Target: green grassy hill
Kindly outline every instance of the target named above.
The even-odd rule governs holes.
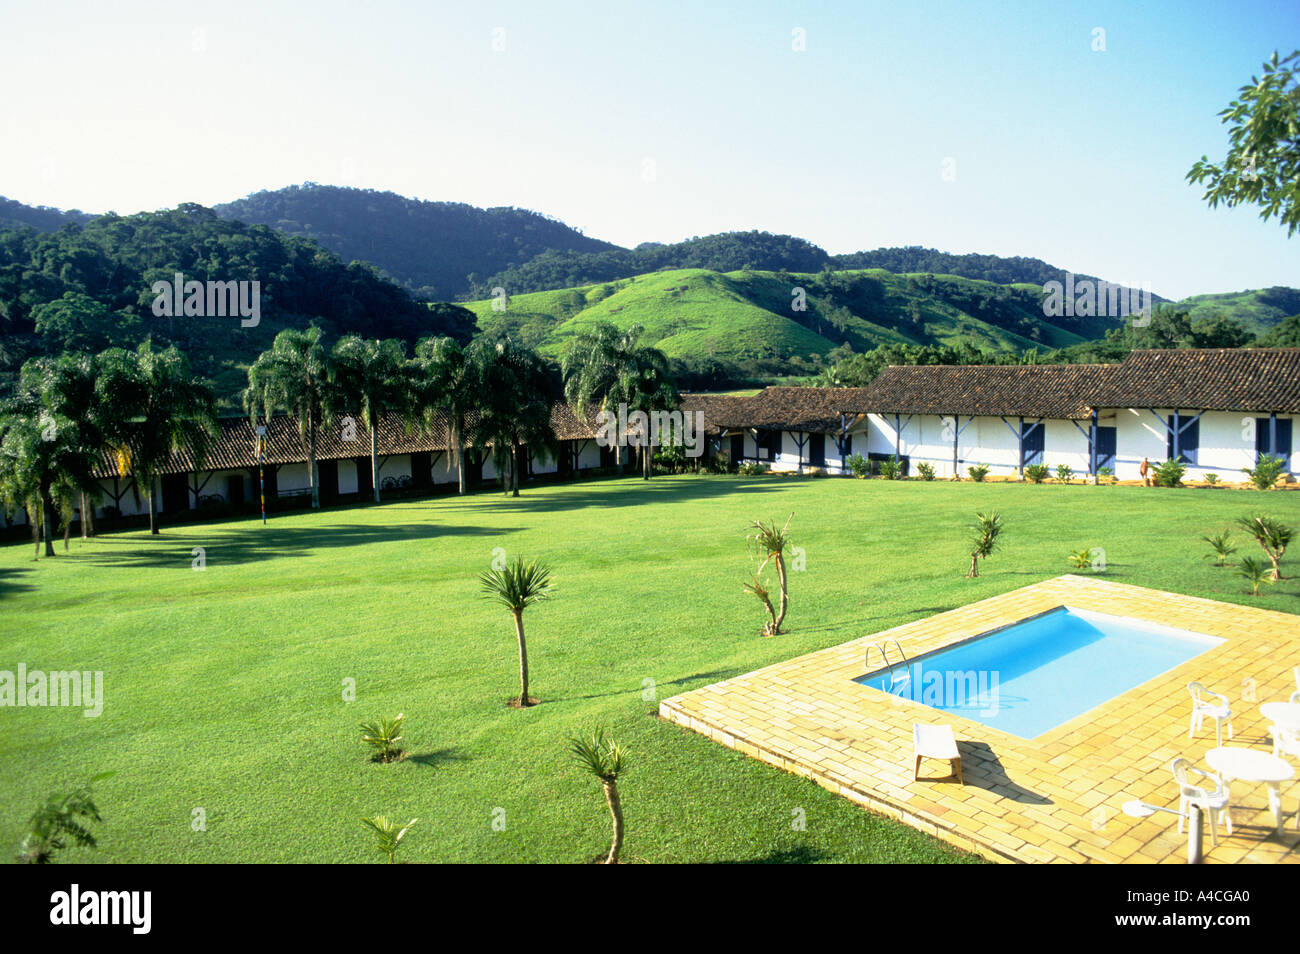
[[[1193,320],[1210,319],[1218,315],[1237,320],[1255,334],[1266,331],[1291,315],[1300,314],[1300,289],[1278,286],[1268,288],[1229,293],[1207,294],[1189,297],[1177,303],[1175,307],[1186,309]]]
[[[1042,289],[1033,285],[1004,285],[947,275],[895,274],[878,269],[809,273],[745,270],[722,273],[703,269],[673,269],[597,284],[508,297],[503,311],[493,299],[466,303],[483,331],[507,331],[523,342],[550,354],[559,354],[569,339],[606,320],[623,329],[637,323],[669,357],[711,357],[722,361],[819,356],[847,343],[860,353],[882,344],[955,344],[964,341],[995,351],[1062,347],[1100,336],[1116,323],[1106,319],[1062,319],[1055,325],[1042,316]],[[794,310],[795,289],[803,289],[804,311]]]

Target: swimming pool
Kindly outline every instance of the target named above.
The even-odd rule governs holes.
[[[1033,738],[1223,643],[1223,639],[1142,620],[1064,606],[899,665],[857,678],[856,682],[960,715],[1023,738]]]

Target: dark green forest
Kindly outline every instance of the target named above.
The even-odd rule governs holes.
[[[549,251],[599,253],[617,247],[588,237],[563,223],[535,212],[511,207],[479,208],[462,203],[421,201],[386,192],[310,184],[262,192],[214,208],[221,218],[273,227],[285,233],[314,240],[346,261],[369,261],[416,296],[428,300],[453,300],[478,297],[469,293],[477,278],[515,267]]]
[[[108,347],[131,346],[151,335],[159,346],[174,344],[187,354],[196,373],[213,381],[223,397],[245,386],[246,365],[265,348],[280,329],[318,324],[330,336],[354,332],[373,338],[394,337],[410,343],[423,336],[439,333],[467,341],[475,329],[473,315],[454,305],[427,306],[362,262],[345,263],[315,243],[265,227],[224,220],[203,206],[184,205],[173,210],[127,216],[103,215],[82,226],[67,223],[56,231],[41,233],[29,228],[0,231],[0,384],[10,385],[25,359],[68,351],[96,352]],[[171,282],[178,271],[188,280],[260,281],[260,323],[245,328],[238,317],[162,317],[153,315],[154,282]]]

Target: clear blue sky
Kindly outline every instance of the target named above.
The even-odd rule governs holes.
[[[1273,51],[1300,48],[1300,2],[982,3],[757,2],[515,3],[318,2],[300,4],[155,2],[0,2],[0,193],[28,203],[125,213],[194,201],[213,205],[254,191],[308,181],[390,190],[419,198],[532,208],[623,246],[752,227],[802,236],[834,253],[911,243],[952,251],[1035,256],[1074,271],[1150,286],[1166,297],[1300,282],[1300,240],[1248,209],[1210,211],[1182,177],[1200,155],[1223,156],[1227,136],[1216,115]],[[1094,27],[1105,29],[1106,52],[1092,51]],[[806,50],[791,49],[794,29],[805,30]],[[944,159],[953,159],[954,180],[943,180]]]

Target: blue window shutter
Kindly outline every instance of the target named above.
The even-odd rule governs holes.
[[[1180,439],[1180,451],[1182,460],[1187,464],[1195,466],[1198,462],[1199,438],[1199,419],[1198,419],[1184,425]]]

